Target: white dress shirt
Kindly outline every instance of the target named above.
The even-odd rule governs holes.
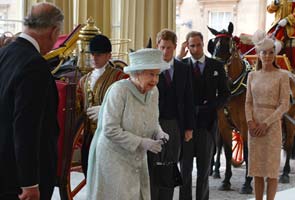
[[[197,60],[192,57],[191,58],[191,59],[194,66],[196,62],[199,62],[199,65],[198,63],[200,70],[200,72],[203,73],[205,66],[205,54],[203,54],[203,56],[199,59]]]
[[[36,48],[39,53],[40,53],[40,47],[38,43],[34,38],[27,34],[22,32],[22,33],[18,36],[27,40]]]

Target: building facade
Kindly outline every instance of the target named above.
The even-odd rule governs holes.
[[[205,46],[207,45],[207,41],[213,37],[213,36],[209,31],[207,27],[208,26],[217,30],[227,29],[229,22],[232,22],[234,26],[234,30],[233,34],[238,36],[242,33],[248,34],[252,34],[258,29],[268,30],[271,24],[274,17],[267,13],[266,7],[272,0],[176,0],[177,4],[176,13],[177,32],[179,40],[178,50],[180,47],[181,42],[185,40],[185,34],[191,30],[196,30],[202,32],[204,36]]]

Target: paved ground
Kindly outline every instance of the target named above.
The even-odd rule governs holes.
[[[238,192],[240,188],[244,182],[245,170],[245,165],[240,166],[242,167],[236,168],[232,167],[232,177],[231,181],[232,189],[231,191],[219,191],[218,188],[223,180],[225,168],[224,157],[221,162],[222,162],[221,166],[221,177],[222,179],[213,179],[211,176],[209,181],[210,189],[210,200],[245,200],[249,199],[254,198],[254,194],[250,195],[243,195]],[[291,160],[291,163],[290,184],[279,184],[278,189],[278,191],[281,191],[286,190],[291,188],[295,188],[295,160]],[[175,191],[174,200],[178,200],[178,187]],[[281,165],[282,167],[285,160],[283,153],[282,154],[282,161]],[[291,199],[281,199],[284,200],[294,200],[295,198],[295,192],[293,198]],[[195,192],[195,183],[193,183],[193,192]],[[194,171],[194,176],[196,176],[196,171]]]
[[[231,181],[232,186],[232,190],[230,191],[219,191],[218,188],[222,180],[222,179],[213,179],[211,176],[209,181],[210,187],[210,200],[245,200],[250,199],[254,197],[254,195],[242,195],[238,192],[244,181],[245,171],[245,165],[243,165],[239,168],[233,168],[233,175]],[[283,191],[291,188],[295,188],[295,160],[291,160],[291,163],[290,184],[279,184],[278,191]],[[82,190],[82,191],[78,193],[76,197],[73,199],[78,200],[86,200],[85,190]],[[57,188],[52,199],[55,200],[60,200],[58,192]],[[221,174],[222,178],[224,178],[224,157],[222,160]],[[73,181],[77,180],[77,179],[81,178],[81,174],[77,173],[73,175]],[[173,200],[178,200],[178,188],[175,189],[175,194]],[[293,198],[291,199],[282,198],[279,200],[294,200],[295,198],[295,192]],[[195,181],[193,184],[193,195],[195,192]],[[284,160],[283,153],[282,155],[282,164],[280,165],[283,165]],[[193,172],[194,178],[196,175],[196,171]]]

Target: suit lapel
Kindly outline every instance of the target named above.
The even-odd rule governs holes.
[[[180,94],[184,91],[182,91],[184,86],[183,87],[183,82],[185,81],[181,80],[183,77],[183,70],[179,68],[183,67],[180,62],[181,61],[178,61],[174,59],[173,66],[174,64],[174,75],[173,79],[174,77],[175,88],[176,94]]]
[[[203,73],[203,76],[206,77],[210,76],[210,68],[211,64],[209,58],[208,60],[206,56],[205,59],[205,65]]]
[[[175,83],[176,90],[178,90],[179,87],[180,89],[179,84],[181,82],[180,78],[181,79],[183,75],[182,74],[181,72],[183,71],[179,68],[181,67],[177,60],[174,59],[173,66],[174,64],[174,75],[173,79]]]
[[[178,75],[177,76],[178,72],[178,66],[175,59],[174,58],[173,63],[174,71],[172,79],[175,83],[176,85],[178,81],[178,79],[177,81],[178,77],[177,79]]]
[[[191,58],[187,58],[189,59],[188,62],[188,63],[191,68],[192,71],[193,69],[193,63]]]

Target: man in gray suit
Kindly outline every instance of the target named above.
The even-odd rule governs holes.
[[[51,50],[59,35],[61,30],[64,17],[61,11],[55,5],[48,3],[39,3],[33,5],[28,15],[24,21],[24,30],[15,41],[0,50],[0,164],[0,199],[11,200],[23,200],[27,199],[34,200],[47,200],[51,199],[56,179],[57,157],[57,143],[59,130],[57,120],[58,95],[55,83],[50,71],[48,63],[42,56]]]

